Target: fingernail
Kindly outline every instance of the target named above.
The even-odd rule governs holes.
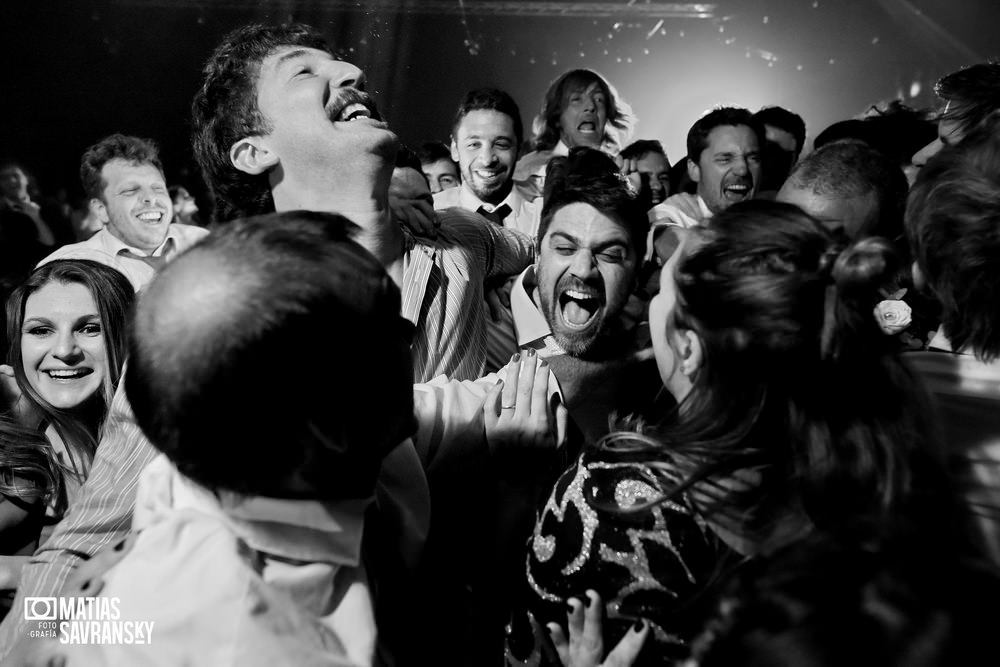
[[[532,357],[535,355],[535,351],[533,348],[529,348],[526,353],[528,357]]]
[[[502,379],[498,379],[496,383],[496,386],[499,386],[503,384],[503,380]]]
[[[633,625],[633,630],[637,633],[642,631],[645,626],[645,621],[642,619],[637,619]]]
[[[520,353],[516,353],[512,356],[511,361],[515,363],[520,361]]]

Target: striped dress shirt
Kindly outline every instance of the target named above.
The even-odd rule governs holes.
[[[412,347],[415,382],[426,382],[440,375],[457,380],[474,380],[484,375],[487,352],[486,318],[483,281],[516,275],[532,263],[533,243],[527,235],[485,223],[477,214],[456,208],[437,211],[441,224],[437,238],[432,240],[408,235],[403,271],[402,314],[416,325],[416,335]]]

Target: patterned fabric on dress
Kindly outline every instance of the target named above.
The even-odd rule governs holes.
[[[710,607],[710,595],[705,595],[706,586],[731,552],[687,506],[669,501],[625,514],[614,510],[624,510],[662,495],[650,466],[640,463],[602,461],[587,453],[557,483],[536,524],[527,553],[527,586],[507,630],[506,660],[508,665],[559,665],[544,625],[554,621],[565,627],[567,600],[572,596],[586,603],[586,589],[598,591],[604,604],[604,647],[611,649],[638,618],[651,621],[652,632],[636,664],[661,664],[686,657],[689,641],[697,634]]]

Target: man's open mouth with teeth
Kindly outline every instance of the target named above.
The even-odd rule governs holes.
[[[559,316],[563,324],[572,331],[584,331],[599,321],[599,315],[603,312],[604,300],[603,292],[587,287],[578,286],[562,290],[557,299]]]
[[[729,182],[723,185],[722,192],[723,197],[730,201],[741,201],[752,197],[752,181],[747,179],[742,180],[737,180]]]
[[[598,130],[597,125],[596,119],[585,119],[578,124],[578,131],[584,134],[596,134]]]
[[[160,210],[154,210],[150,211],[144,211],[135,216],[144,223],[152,224],[156,224],[164,220],[167,212]]]
[[[337,93],[335,98],[328,103],[326,111],[329,118],[334,122],[352,122],[364,119],[382,120],[371,98],[361,91],[351,88],[344,88]]]
[[[494,168],[479,168],[471,170],[479,187],[483,189],[490,190],[494,190],[502,186],[506,181],[507,171],[501,164]]]

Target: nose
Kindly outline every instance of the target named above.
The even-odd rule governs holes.
[[[79,360],[81,356],[81,350],[77,343],[76,337],[72,331],[64,331],[58,333],[52,353],[54,357],[67,364],[72,364]]]
[[[925,146],[919,151],[913,155],[912,160],[913,165],[919,168],[924,166],[929,159],[943,148],[943,143],[939,138],[937,138]]]
[[[362,88],[364,83],[364,73],[359,68],[352,64],[347,62],[335,60],[331,60],[325,65],[332,87],[347,87]]]
[[[597,109],[597,105],[593,97],[589,95],[584,95],[584,110],[589,112],[593,112]]]
[[[491,165],[498,159],[492,146],[488,144],[484,144],[480,152],[480,160],[487,165]]]
[[[655,203],[659,203],[664,198],[665,188],[662,182],[657,179],[650,179],[650,188],[654,204]]]
[[[595,270],[596,264],[594,255],[588,250],[584,249],[580,249],[574,254],[570,269],[570,273],[579,279],[583,279],[591,275]]]

